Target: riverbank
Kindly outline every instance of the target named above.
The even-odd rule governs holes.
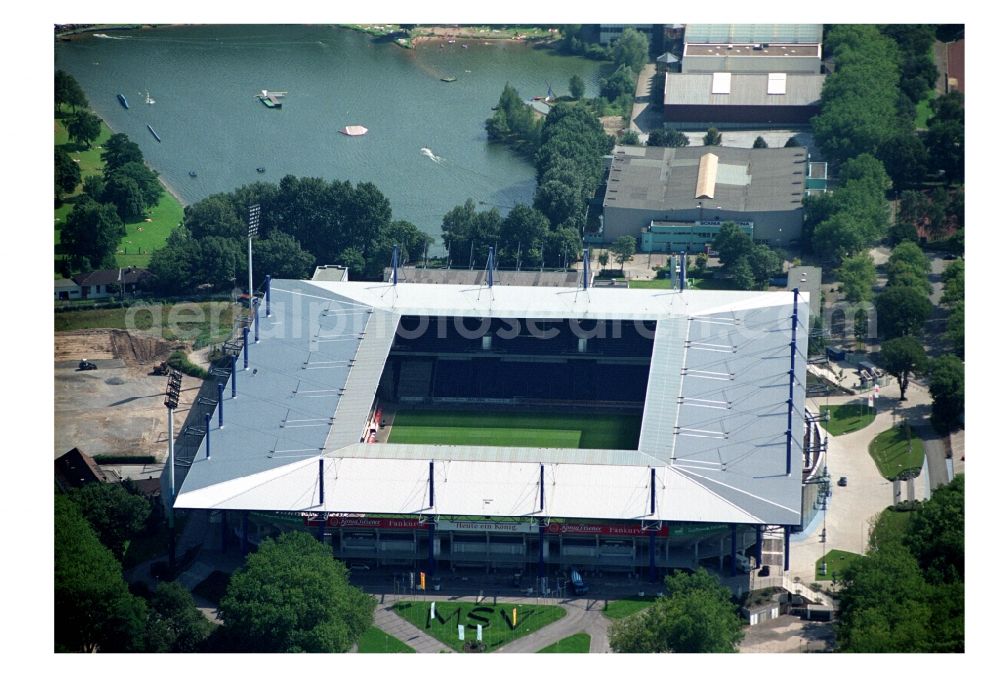
[[[116,255],[116,264],[120,267],[134,266],[146,267],[153,251],[163,247],[171,232],[182,223],[184,209],[187,205],[173,186],[161,176],[157,177],[166,192],[155,206],[151,207],[143,220],[125,223],[126,233],[119,245]],[[115,131],[107,121],[98,115],[101,120],[101,134],[89,149],[74,149],[69,155],[81,166],[81,179],[94,175],[99,176],[103,173],[104,163],[100,156],[103,144]],[[82,193],[82,180],[80,185],[54,209],[55,247],[59,246],[61,238],[61,228],[72,209],[75,201]],[[55,145],[70,145],[68,134],[61,118],[55,118]],[[64,255],[54,254],[57,265]]]
[[[443,42],[478,41],[482,43],[504,41],[537,44],[550,44],[562,39],[557,28],[522,27],[496,28],[489,26],[416,26],[405,30],[398,24],[338,24],[337,27],[360,32],[380,38],[393,38],[393,42],[402,47],[411,49],[423,44],[435,44]]]

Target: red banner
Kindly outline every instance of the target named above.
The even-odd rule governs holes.
[[[669,526],[664,526],[656,530],[644,529],[641,525],[635,524],[578,524],[552,523],[546,528],[546,532],[550,534],[577,535],[606,535],[631,537],[642,536],[648,536],[652,532],[659,537],[667,537],[669,533]]]
[[[427,523],[421,523],[419,519],[401,518],[379,518],[357,517],[327,516],[326,523],[327,527],[342,528],[364,528],[387,529],[427,529]],[[304,520],[305,525],[314,527],[320,524],[324,519],[306,516]]]

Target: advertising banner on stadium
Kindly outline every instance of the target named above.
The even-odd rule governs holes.
[[[578,535],[591,535],[636,536],[649,536],[650,530],[643,529],[641,525],[633,524],[624,525],[608,524],[566,524],[552,523],[546,529],[547,534]],[[665,537],[669,535],[669,527],[665,525],[654,531],[658,537]]]
[[[336,528],[363,528],[386,529],[427,529],[427,523],[421,523],[419,519],[413,518],[372,518],[360,516],[339,516],[331,515],[326,517],[326,526]],[[303,517],[305,525],[314,527],[319,525],[323,519],[317,515]]]
[[[487,520],[477,521],[447,521],[443,520],[438,522],[437,527],[439,531],[489,532],[493,533],[497,532],[502,533],[531,533],[537,531],[537,527],[528,522],[522,522],[518,523]]]

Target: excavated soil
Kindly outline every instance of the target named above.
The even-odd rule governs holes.
[[[86,329],[77,331],[61,332],[55,335],[55,362],[66,361],[120,359],[128,367],[151,365],[167,359],[171,352],[182,345],[151,336],[147,336],[120,329]]]

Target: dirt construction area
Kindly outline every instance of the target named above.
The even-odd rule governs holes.
[[[167,421],[163,398],[166,381],[164,377],[151,375],[154,365],[166,359],[178,345],[161,339],[117,329],[87,329],[56,333],[54,340],[54,374],[55,458],[75,447],[89,454],[152,455],[162,462],[167,454]],[[179,431],[202,380],[184,376],[180,405],[175,412],[175,433]],[[85,359],[97,365],[97,370],[82,371],[78,369],[79,362]]]

